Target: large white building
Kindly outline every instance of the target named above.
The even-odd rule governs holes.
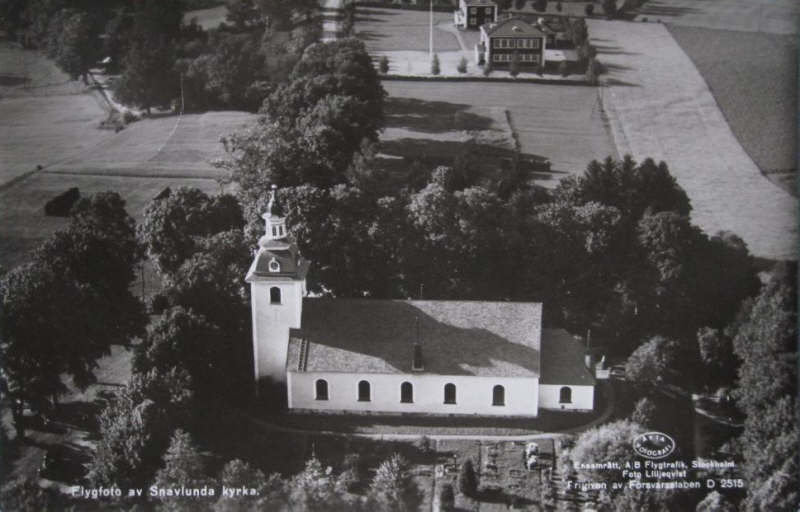
[[[582,344],[561,329],[541,329],[541,303],[458,301],[422,301],[306,298],[305,276],[310,266],[287,236],[284,216],[273,192],[265,218],[267,228],[246,278],[251,286],[255,383],[266,381],[286,383],[288,407],[293,410],[334,413],[423,414],[450,414],[498,416],[537,416],[539,409],[593,410],[595,380],[584,364]]]

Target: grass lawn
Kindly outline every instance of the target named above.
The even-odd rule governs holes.
[[[384,151],[390,154],[398,139],[404,139],[405,152],[412,147],[405,142],[414,143],[413,153],[420,156],[464,152],[463,142],[459,142],[451,135],[465,129],[482,130],[485,135],[498,134],[505,130],[499,113],[507,111],[511,129],[515,135],[522,156],[531,159],[549,159],[552,165],[550,173],[535,174],[535,183],[548,187],[554,187],[560,178],[575,173],[582,173],[591,159],[602,159],[609,155],[616,155],[616,151],[600,110],[597,88],[580,86],[512,83],[422,82],[390,80],[382,84],[389,94],[387,102],[387,129],[382,138],[382,143],[389,148]],[[508,158],[508,144],[499,142],[486,144],[494,147],[493,158]],[[413,136],[402,136],[401,129],[416,132]],[[433,161],[436,166],[447,161]],[[442,141],[448,135],[450,140]]]
[[[800,3],[793,0],[649,0],[640,7],[638,19],[646,17],[651,21],[659,20],[663,23],[749,32],[761,32],[783,34],[796,34],[800,25]]]
[[[790,193],[797,195],[796,173],[797,163],[797,71],[797,41],[795,36],[750,32],[739,32],[674,25],[670,25],[670,32],[681,47],[689,56],[707,83],[736,137],[761,170]]]
[[[370,7],[359,7],[356,12],[354,31],[357,37],[364,41],[369,52],[410,50],[411,51],[427,51],[429,47],[429,13],[425,11],[374,8]],[[461,50],[457,39],[452,33],[439,29],[453,24],[453,13],[434,12],[434,47],[436,52]]]

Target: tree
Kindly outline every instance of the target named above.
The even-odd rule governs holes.
[[[765,510],[795,510],[800,502],[800,495],[792,477],[798,472],[797,379],[797,272],[794,264],[789,268],[779,268],[757,297],[743,307],[742,320],[733,341],[734,352],[742,361],[738,374],[739,378],[734,394],[739,406],[747,415],[743,432],[737,443],[745,461],[740,468],[748,484],[747,495],[741,509],[746,511]]]
[[[89,69],[96,59],[96,45],[93,38],[89,16],[86,12],[71,12],[65,16],[59,38],[60,38],[55,57],[56,63],[68,74],[74,79],[81,76],[86,84]]]
[[[217,394],[229,396],[226,383],[230,382],[230,374],[241,369],[234,366],[229,361],[231,349],[225,345],[225,337],[216,326],[210,324],[202,317],[178,306],[168,310],[151,325],[144,340],[136,347],[133,365],[134,372],[146,373],[155,368],[160,372],[166,372],[177,367],[185,368],[193,381],[195,395],[204,398],[214,398]]]
[[[514,5],[516,10],[523,10],[527,2],[527,0],[515,0],[515,1]]]
[[[261,14],[254,0],[226,0],[225,5],[227,10],[226,15],[226,21],[232,23],[237,30],[241,31],[246,29],[261,22]]]
[[[452,512],[455,507],[455,495],[454,490],[452,484],[446,483],[441,486],[439,496],[439,506],[441,511],[446,512]]]
[[[670,512],[670,510],[677,510],[680,508],[673,508],[674,494],[667,491],[663,491],[647,489],[640,489],[626,488],[615,493],[611,492],[601,491],[601,496],[599,502],[599,510],[603,512],[637,512],[642,511],[665,512]]]
[[[706,327],[698,330],[697,339],[700,357],[709,374],[708,383],[725,386],[733,384],[736,376],[736,371],[740,362],[734,353],[732,340],[727,332]]]
[[[698,503],[695,509],[695,512],[735,512],[737,509],[727,498],[715,490],[706,495],[701,502]]]
[[[129,291],[135,275],[134,269],[142,254],[134,235],[133,221],[124,210],[124,202],[116,193],[103,193],[80,201],[74,206],[69,224],[65,230],[57,232],[34,252],[30,263],[19,267],[4,277],[2,291],[2,352],[4,356],[4,386],[6,391],[20,406],[26,401],[40,411],[44,410],[48,399],[55,405],[58,395],[66,390],[59,377],[63,373],[69,375],[76,386],[83,389],[95,381],[96,360],[109,352],[112,344],[127,345],[132,337],[142,334],[146,318],[141,304]]]
[[[635,437],[646,431],[642,426],[627,420],[621,420],[590,429],[581,434],[576,441],[575,446],[569,451],[569,458],[577,468],[581,468],[581,464],[590,461],[618,462],[622,468],[625,462],[632,460],[634,456],[632,442]],[[579,469],[578,471],[582,480],[602,482],[614,479],[618,477],[611,472],[601,470]]]
[[[283,30],[289,28],[289,24],[293,14],[298,13],[307,13],[311,12],[318,7],[318,3],[314,0],[256,0],[260,11],[267,21],[268,27]]]
[[[416,510],[421,502],[421,494],[408,472],[406,460],[398,454],[394,454],[391,458],[383,462],[377,469],[368,492],[368,498],[373,510],[385,512],[401,512],[407,510]]]
[[[340,508],[346,511],[353,503],[349,502],[346,491],[332,471],[330,467],[324,468],[318,459],[312,458],[307,461],[304,470],[293,477],[289,484],[289,501],[292,507],[311,512],[322,512]]]
[[[274,479],[276,475],[272,475],[269,481],[263,472],[240,459],[235,459],[225,464],[220,473],[218,479],[219,485],[230,488],[239,488],[243,487],[255,490],[255,496],[250,495],[231,497],[221,496],[214,506],[215,512],[240,512],[255,510],[259,507],[263,510],[266,500],[270,499],[268,495],[275,483]],[[280,481],[281,487],[284,482]]]
[[[466,73],[468,64],[466,57],[462,57],[459,62],[457,67],[457,71],[462,74]]]
[[[644,427],[654,429],[657,427],[657,407],[654,401],[648,397],[644,397],[636,402],[633,413],[631,415],[631,421]]]
[[[123,72],[115,86],[115,94],[120,101],[146,110],[149,115],[152,107],[166,107],[175,98],[179,95],[179,78],[173,70],[175,59],[171,44],[165,37],[155,35],[145,39],[133,40],[123,60]]]
[[[591,3],[587,3],[584,9],[585,11],[585,15],[588,17],[592,16],[594,12],[594,5]]]
[[[165,278],[174,274],[183,263],[196,252],[200,250],[204,239],[222,232],[242,228],[243,224],[242,211],[235,197],[226,194],[210,197],[199,189],[180,187],[163,198],[152,200],[147,206],[144,219],[138,230],[138,235],[154,260],[159,271]]]
[[[162,489],[173,488],[202,489],[213,485],[211,480],[205,474],[205,465],[198,449],[193,442],[190,434],[178,428],[171,437],[169,446],[163,456],[164,467],[158,470],[155,476],[155,485]],[[187,512],[198,510],[211,510],[206,500],[193,499],[189,500],[179,497],[160,498],[162,502],[161,509],[166,511]]]
[[[616,0],[602,0],[602,4],[603,10],[607,18],[611,19],[617,16],[618,13],[617,8]]]
[[[534,0],[534,9],[538,12],[545,12],[547,8],[547,0]]]
[[[434,54],[431,61],[431,69],[430,71],[432,75],[439,75],[440,73],[440,64],[438,56],[438,54]]]
[[[380,57],[379,64],[379,70],[381,74],[385,75],[388,73],[389,69],[389,62],[388,57],[385,56],[385,55]]]
[[[383,120],[383,99],[385,94],[371,59],[361,41],[352,38],[311,45],[296,64],[288,81],[266,97],[257,126],[224,139],[229,158],[220,165],[231,171],[231,178],[240,185],[240,198],[246,211],[261,197],[266,196],[272,183],[288,186],[310,183],[321,186],[329,186],[341,182],[356,153],[363,147],[364,140],[375,142]]]
[[[467,497],[474,497],[477,495],[478,487],[478,481],[471,458],[467,458],[462,464],[460,470],[458,478],[459,491]]]
[[[628,359],[625,365],[626,379],[642,387],[649,387],[656,386],[667,379],[668,371],[674,367],[677,360],[678,345],[675,341],[659,336],[655,336],[635,350]]]
[[[148,486],[160,464],[161,456],[168,447],[171,434],[175,428],[187,422],[191,409],[191,380],[185,370],[175,368],[163,374],[154,369],[146,373],[133,375],[130,382],[105,405],[98,418],[100,438],[88,466],[88,480],[94,485],[115,485],[122,488]]]

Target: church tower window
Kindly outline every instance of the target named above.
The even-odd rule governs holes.
[[[316,400],[327,401],[328,399],[328,384],[326,380],[322,379],[318,379],[315,384]]]
[[[401,385],[401,403],[413,403],[413,385],[409,382],[403,382]]]
[[[281,304],[281,289],[278,287],[271,287],[270,290],[270,304]]]
[[[493,389],[493,395],[492,406],[505,406],[505,391],[503,385],[496,385]]]

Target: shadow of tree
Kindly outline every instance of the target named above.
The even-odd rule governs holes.
[[[472,105],[439,101],[428,101],[415,98],[402,98],[390,97],[385,102],[384,109],[386,113],[386,126],[405,128],[424,133],[443,133],[456,130],[486,130],[492,127],[493,119],[480,115],[467,111]]]

